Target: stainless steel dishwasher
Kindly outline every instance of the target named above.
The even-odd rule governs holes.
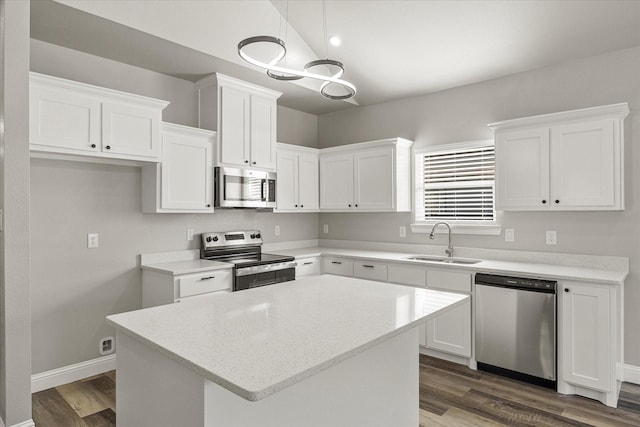
[[[492,372],[550,388],[556,389],[556,294],[557,282],[544,280],[492,275],[478,273],[475,277],[475,316],[476,358],[478,369]]]

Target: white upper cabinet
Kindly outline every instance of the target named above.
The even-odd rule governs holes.
[[[277,181],[276,196],[278,212],[313,212],[319,210],[319,169],[318,150],[309,148],[286,144],[278,144],[277,153]]]
[[[111,159],[156,162],[160,161],[160,130],[162,110],[167,106],[168,102],[112,90],[31,72],[30,77],[30,148],[31,152],[71,156],[88,156],[105,160]]]
[[[608,106],[591,108],[506,121],[489,125],[495,131],[496,149],[496,210],[624,210],[624,187],[623,158],[624,148],[623,121],[629,112],[628,105],[623,103]]]
[[[320,149],[320,208],[324,211],[396,212],[411,210],[411,195],[410,154],[412,142],[401,138],[387,139],[324,149]]]
[[[162,162],[158,164],[147,165],[142,168],[142,204],[143,212],[170,212],[183,213],[187,212],[204,213],[213,212],[213,151],[215,136],[215,132],[167,123],[163,123],[162,132]]]
[[[200,104],[199,116],[200,127],[217,131],[218,137],[216,166],[248,167],[272,171],[276,169],[277,101],[281,93],[264,88],[219,74],[215,74],[196,83],[199,92]]]

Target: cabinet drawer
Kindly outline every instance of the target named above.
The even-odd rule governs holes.
[[[231,269],[221,269],[182,277],[178,278],[178,297],[182,298],[195,295],[223,290],[227,289],[230,290],[232,286],[232,282]]]
[[[366,261],[358,261],[354,263],[354,276],[360,278],[372,280],[383,281],[387,281],[387,265],[385,264]]]
[[[324,273],[345,276],[353,276],[354,270],[354,265],[352,261],[350,261],[338,258],[325,258],[323,263],[324,267]]]
[[[311,257],[297,260],[296,277],[299,277],[309,275],[317,275],[321,273],[320,257]]]
[[[388,281],[392,283],[408,285],[416,287],[425,287],[426,283],[426,272],[425,268],[398,265],[388,265]]]
[[[470,273],[455,272],[439,270],[427,270],[426,277],[426,283],[428,287],[442,289],[444,290],[471,293],[472,274]]]

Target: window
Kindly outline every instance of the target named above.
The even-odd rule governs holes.
[[[416,190],[415,195],[415,218],[414,231],[418,231],[415,226],[427,226],[439,221],[445,221],[451,224],[458,232],[490,234],[499,234],[500,230],[497,225],[494,199],[495,177],[495,153],[493,141],[479,141],[467,143],[432,147],[415,153]]]

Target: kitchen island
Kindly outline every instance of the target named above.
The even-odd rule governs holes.
[[[109,316],[108,321],[117,331],[117,418],[119,427],[137,426],[328,426],[417,426],[418,422],[418,327],[427,320],[466,301],[469,296],[343,277],[324,275],[228,294],[198,297],[184,302]]]

